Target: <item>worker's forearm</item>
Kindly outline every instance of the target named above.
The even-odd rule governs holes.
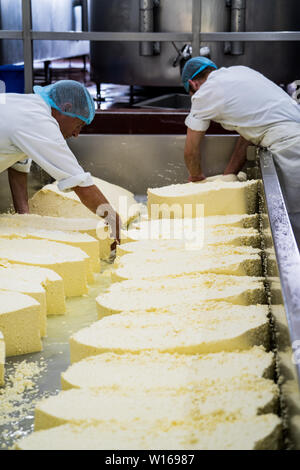
[[[249,142],[244,139],[244,138],[240,136],[237,143],[229,163],[226,168],[224,172],[224,175],[231,174],[236,174],[243,169],[247,156],[247,149],[249,145]]]
[[[188,128],[187,135],[184,153],[184,157],[185,163],[190,175],[190,180],[198,181],[204,178],[201,165],[201,155],[200,151],[201,147],[201,142],[205,134],[205,132],[194,131]]]
[[[110,205],[108,201],[98,188],[94,185],[92,186],[84,187],[80,187],[78,186],[74,188],[73,189],[84,205],[94,213],[96,214],[99,206],[107,204],[108,205]]]
[[[13,200],[14,208],[17,213],[22,214],[29,213],[28,197],[27,184],[27,173],[18,172],[12,168],[9,168],[8,171],[9,182]]]
[[[185,163],[189,172],[191,181],[194,178],[200,177],[204,177],[201,166],[201,158],[199,153],[189,153],[185,152],[184,157]]]
[[[94,213],[100,217],[104,218],[111,228],[113,237],[119,241],[120,239],[120,234],[121,224],[120,217],[112,207],[109,202],[98,188],[98,187],[94,185],[87,187],[80,187],[78,186],[73,189],[84,205]]]

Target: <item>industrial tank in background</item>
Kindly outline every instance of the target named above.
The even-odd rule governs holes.
[[[177,87],[181,85],[180,78],[180,62],[178,52],[184,47],[183,43],[165,43],[91,42],[90,54],[92,79],[97,83],[112,83],[143,86]],[[193,4],[192,0],[89,0],[89,27],[91,31],[114,32],[132,32],[143,31],[192,33],[192,14]],[[299,31],[300,15],[300,0],[202,0],[201,31],[206,33],[215,32],[245,31],[249,32],[272,31]],[[208,46],[210,53],[210,57],[220,66],[246,65],[259,71],[278,84],[287,84],[300,78],[299,51],[299,43],[289,42],[269,42],[227,43],[221,42],[201,43],[201,47]],[[184,51],[189,51],[189,43]]]

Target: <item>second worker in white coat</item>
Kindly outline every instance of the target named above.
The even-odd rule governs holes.
[[[210,124],[211,120],[221,124],[223,128],[237,132],[240,136],[232,156],[224,174],[238,173],[244,166],[246,159],[246,154],[249,143],[269,149],[273,155],[287,208],[297,241],[300,247],[300,107],[295,100],[274,83],[261,74],[246,66],[236,66],[218,69],[212,61],[204,57],[195,57],[186,63],[182,72],[182,79],[185,90],[192,96],[192,104],[190,113],[186,119],[187,131],[185,150],[185,160],[192,182],[200,181],[205,179],[201,166],[201,142]]]

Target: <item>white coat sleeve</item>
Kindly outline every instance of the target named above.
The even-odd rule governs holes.
[[[70,189],[76,186],[82,186],[86,187],[94,184],[90,173],[85,172],[79,164],[76,158],[69,148],[61,133],[58,125],[51,119],[46,119],[41,123],[37,123],[29,129],[27,128],[23,130],[18,129],[14,131],[11,138],[14,144],[31,159],[58,182],[58,188],[62,191]]]
[[[195,94],[192,98],[192,103],[190,112],[185,121],[186,126],[192,130],[205,132],[209,128],[211,120],[219,119],[224,102],[221,92],[215,88],[212,87],[209,83],[205,83]]]
[[[17,162],[13,165],[10,167],[12,168],[19,172],[28,174],[30,171],[32,160],[33,159],[27,158]]]

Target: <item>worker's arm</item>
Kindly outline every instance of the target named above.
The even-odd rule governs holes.
[[[12,168],[8,168],[8,174],[9,182],[13,200],[14,207],[16,212],[20,214],[24,214],[29,213],[28,197],[27,186],[27,173],[20,172]]]
[[[202,171],[201,164],[201,159],[200,148],[202,140],[205,135],[205,132],[199,131],[195,131],[188,128],[185,146],[184,155],[185,162],[190,175],[189,181],[193,182],[205,180],[205,177]]]
[[[113,238],[118,242],[120,242],[120,237],[121,221],[119,216],[99,189],[95,184],[91,186],[83,187],[77,186],[73,188],[73,189],[83,204],[94,213],[103,218],[110,225],[112,233]]]
[[[235,174],[239,173],[242,169],[246,161],[247,153],[247,149],[249,145],[249,142],[241,136],[240,136],[238,140],[231,158],[229,163],[226,168],[224,172],[224,175],[231,174]]]

